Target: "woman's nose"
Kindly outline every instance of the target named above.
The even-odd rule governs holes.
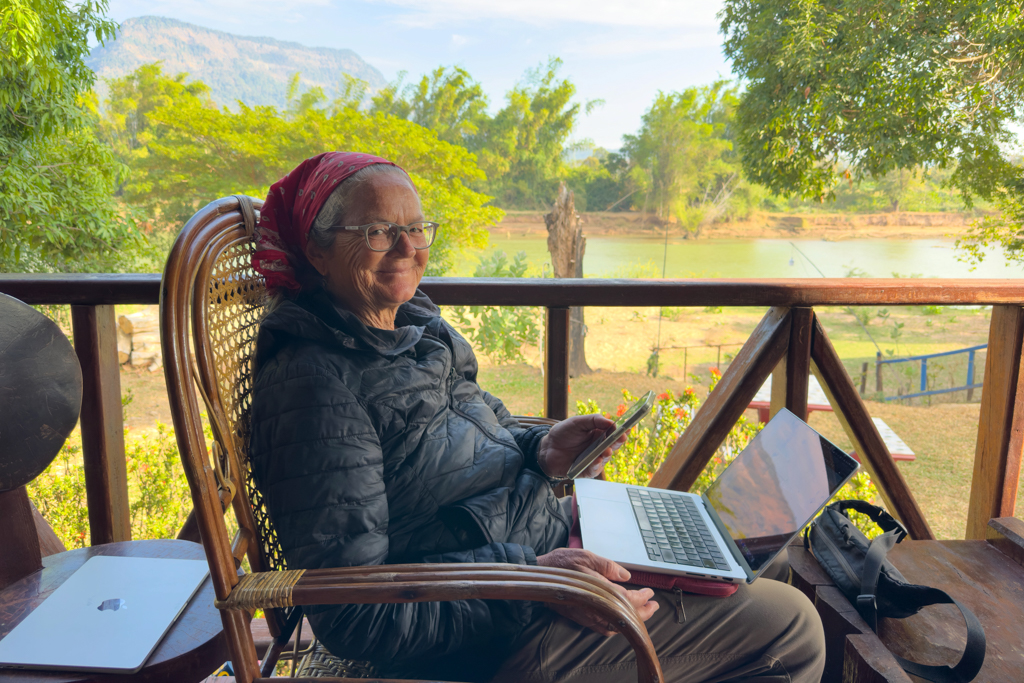
[[[399,235],[398,240],[395,245],[390,251],[392,252],[397,256],[406,257],[410,257],[415,254],[415,250],[411,242],[411,240],[407,232],[402,231]]]

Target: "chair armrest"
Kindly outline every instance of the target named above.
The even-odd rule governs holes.
[[[644,625],[626,599],[607,584],[581,572],[562,569],[496,563],[456,564],[418,564],[252,573],[242,577],[226,600],[215,602],[217,608],[251,610],[257,608],[337,604],[371,604],[449,601],[475,599],[498,600],[524,600],[575,606],[598,614],[627,638],[637,655],[639,683],[660,683],[664,680],[655,650]]]

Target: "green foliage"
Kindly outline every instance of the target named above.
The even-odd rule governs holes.
[[[103,0],[86,1],[72,8],[60,0],[8,0],[0,5],[0,271],[59,271],[112,267],[122,260],[126,249],[138,248],[142,243],[131,215],[113,199],[112,190],[124,179],[125,169],[95,136],[95,104],[89,93],[94,76],[83,60],[88,54],[90,36],[101,42],[114,36],[115,24],[103,16],[107,5]]]
[[[88,545],[89,524],[84,471],[81,454],[80,435],[76,429],[49,467],[28,485],[28,493],[42,515],[49,523],[57,536],[68,549],[80,548]]]
[[[485,205],[489,198],[470,188],[486,178],[467,149],[440,140],[435,133],[411,121],[380,112],[373,114],[358,109],[366,86],[350,78],[335,100],[329,101],[321,88],[299,93],[294,76],[286,110],[238,103],[237,111],[212,107],[202,84],[185,84],[183,75],[170,78],[160,73],[158,65],[150,65],[117,82],[111,93],[110,139],[133,140],[128,130],[130,122],[143,122],[142,132],[133,139],[139,146],[128,152],[133,174],[125,189],[125,198],[164,224],[177,226],[212,198],[239,193],[264,197],[270,185],[307,157],[329,150],[357,150],[390,158],[407,170],[418,188],[426,216],[442,225],[432,251],[427,275],[439,275],[448,270],[457,249],[484,247],[487,237],[485,227],[500,220],[502,211]]]
[[[535,342],[539,337],[539,309],[530,307],[474,306],[469,307],[458,306],[452,308],[454,324],[476,347],[495,363],[500,364],[526,361],[521,349],[524,344]],[[474,277],[524,277],[528,268],[526,252],[519,251],[510,264],[504,251],[496,251],[481,261],[474,273]]]
[[[450,143],[465,146],[470,138],[478,133],[480,124],[486,120],[487,99],[480,84],[474,81],[465,69],[456,66],[451,68],[439,67],[429,74],[422,76],[418,83],[402,87],[405,72],[400,73],[397,79],[372,97],[371,113],[385,113],[409,120],[434,131],[440,139]]]
[[[528,71],[525,78],[506,94],[506,105],[492,118],[481,123],[479,133],[471,140],[470,149],[476,153],[488,175],[487,191],[494,196],[498,205],[519,208],[546,208],[553,202],[563,167],[563,154],[580,112],[581,104],[571,102],[577,88],[570,80],[557,78],[562,61],[552,57],[546,65]]]
[[[650,109],[644,114],[640,131],[635,135],[624,136],[624,147],[634,168],[630,180],[643,198],[644,206],[651,205],[660,217],[679,223],[684,231],[698,235],[702,228],[725,213],[740,179],[739,163],[733,152],[732,112],[736,104],[736,90],[722,80],[709,86],[689,88],[679,93],[659,93]]]
[[[919,169],[948,171],[947,181],[969,206],[975,195],[1003,203],[1004,218],[982,223],[974,237],[963,241],[969,255],[981,255],[969,246],[994,242],[1014,253],[1013,235],[1019,233],[1022,215],[1012,212],[1024,194],[1024,173],[1005,156],[1014,136],[1008,127],[1024,105],[1024,29],[1018,0],[941,0],[924,4],[902,0],[818,2],[814,0],[727,0],[721,15],[726,54],[747,86],[737,112],[737,142],[748,178],[778,193],[820,200],[834,197],[841,181],[879,180],[892,208],[898,208]]]
[[[192,506],[191,496],[179,455],[173,430],[158,421],[155,435],[126,439],[126,460],[130,494],[130,517],[134,538],[174,538],[184,523]]]

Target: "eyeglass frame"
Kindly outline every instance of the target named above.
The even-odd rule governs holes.
[[[402,233],[404,233],[408,236],[411,226],[398,224],[386,221],[376,221],[369,224],[358,226],[335,226],[334,229],[350,231],[359,230],[363,232],[364,240],[368,248],[372,251],[379,253],[385,253],[395,248],[398,244]],[[376,225],[386,225],[390,228],[398,228],[399,232],[393,245],[383,250],[373,248],[369,240],[368,229]],[[440,224],[432,221],[418,221],[414,224],[433,226],[434,232],[429,244],[423,247],[417,247],[413,244],[410,236],[410,243],[415,250],[420,250],[429,249],[432,245]]]

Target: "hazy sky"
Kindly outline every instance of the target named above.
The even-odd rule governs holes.
[[[391,80],[403,69],[413,78],[439,65],[462,65],[484,86],[494,110],[503,103],[504,94],[529,69],[556,55],[565,62],[561,73],[577,84],[579,100],[603,99],[605,104],[580,120],[576,138],[589,138],[602,147],[619,148],[622,134],[635,132],[658,90],[672,91],[732,76],[722,53],[715,15],[721,7],[721,0],[426,0],[177,0],[110,0],[110,15],[117,21],[144,15],[164,16],[236,34],[271,37],[311,46],[352,49]]]

